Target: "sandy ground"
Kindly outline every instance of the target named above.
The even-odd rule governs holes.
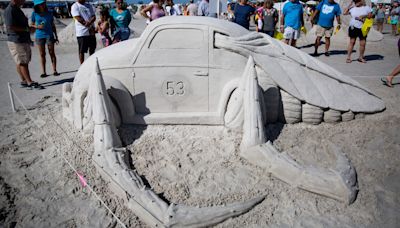
[[[220,126],[122,126],[119,132],[123,141],[131,151],[135,166],[157,193],[162,195],[171,202],[205,206],[245,200],[264,194],[267,198],[248,213],[221,223],[216,227],[398,227],[400,210],[400,140],[400,109],[399,105],[400,83],[391,89],[381,85],[379,77],[386,74],[400,62],[396,47],[398,38],[385,34],[385,39],[378,43],[369,43],[366,51],[367,65],[356,62],[345,64],[345,43],[333,44],[331,57],[319,56],[318,58],[352,77],[370,89],[384,100],[387,108],[384,112],[359,118],[350,122],[314,126],[303,124],[288,125],[276,124],[267,126],[268,136],[279,150],[287,152],[302,164],[313,164],[328,167],[334,167],[334,156],[325,148],[328,140],[341,147],[356,167],[360,190],[357,200],[350,206],[337,201],[293,188],[271,176],[263,170],[250,164],[237,155],[242,133],[232,131]],[[61,83],[72,80],[79,66],[76,45],[60,44],[56,50],[61,76],[39,79],[40,69],[37,49],[33,49],[33,60],[30,66],[33,79],[43,83],[46,88],[41,91],[29,91],[13,86],[16,93],[28,108],[28,114],[19,104],[17,113],[11,113],[6,82],[18,83],[18,78],[3,36],[0,42],[1,75],[0,81],[0,227],[118,227],[119,223],[99,200],[103,201],[108,207],[126,226],[135,227],[146,226],[123,205],[121,200],[109,191],[108,186],[90,162],[93,149],[92,138],[75,129],[61,117]],[[96,194],[81,186],[71,166],[83,174]],[[309,41],[303,39],[299,46],[307,53],[314,52]],[[143,20],[138,20],[138,28],[143,28]]]

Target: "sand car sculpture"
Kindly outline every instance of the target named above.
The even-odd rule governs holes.
[[[118,135],[117,128],[122,124],[196,124],[219,125],[243,130],[243,136],[240,148],[240,155],[290,185],[351,204],[355,199],[358,189],[355,169],[345,154],[332,144],[331,149],[337,158],[336,169],[326,169],[301,165],[284,152],[279,152],[265,136],[264,125],[280,121],[288,123],[304,122],[313,124],[351,120],[356,113],[375,113],[385,109],[384,102],[362,85],[309,55],[260,33],[250,32],[233,23],[212,18],[194,17],[171,17],[159,19],[149,24],[140,38],[126,41],[98,51],[81,65],[73,84],[63,84],[63,115],[78,128],[90,132],[94,131],[94,151],[92,159],[99,171],[110,184],[114,192],[124,199],[128,207],[150,226],[159,227],[186,226],[201,227],[216,224],[228,218],[245,213],[263,200],[264,196],[246,201],[211,207],[192,207],[166,202],[147,186],[128,160],[129,152],[124,148]]]

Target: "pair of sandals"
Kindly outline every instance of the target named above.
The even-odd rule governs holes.
[[[41,74],[40,77],[43,78],[50,76],[46,74]],[[53,74],[55,76],[59,76],[60,74],[60,72],[59,74],[56,70]]]
[[[27,83],[23,81],[21,82],[20,83],[21,88],[36,89],[41,90],[45,88],[37,82],[33,82],[30,84]]]
[[[357,61],[361,63],[366,63],[366,60],[362,58],[358,58]],[[352,60],[348,58],[347,60],[346,58],[346,63],[351,63],[352,61]]]

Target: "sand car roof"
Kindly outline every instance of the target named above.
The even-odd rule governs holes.
[[[229,21],[225,20],[208,17],[196,16],[172,16],[168,17],[163,17],[153,21],[148,25],[147,31],[151,31],[157,27],[164,25],[173,24],[191,25],[189,24],[197,25],[205,25],[224,32],[231,36],[240,36],[245,34],[249,32],[249,31],[239,25]]]

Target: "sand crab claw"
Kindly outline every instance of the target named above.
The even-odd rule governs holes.
[[[299,164],[284,152],[282,153],[276,150],[270,141],[265,143],[264,127],[262,118],[262,103],[260,103],[260,92],[258,85],[254,62],[252,57],[250,56],[244,72],[242,81],[240,90],[244,91],[242,100],[243,104],[243,137],[241,145],[241,155],[252,163],[264,168],[278,178],[291,185],[312,192],[327,196],[350,204],[355,200],[358,190],[356,172],[349,159],[334,145],[330,144],[331,148],[336,155],[337,159],[337,165],[335,170],[329,170],[313,167],[305,167]]]
[[[200,208],[173,204],[169,205],[156,194],[147,186],[143,182],[139,175],[131,168],[126,159],[127,151],[121,147],[121,142],[118,136],[116,127],[112,120],[114,115],[110,109],[111,105],[111,101],[106,89],[99,66],[97,61],[96,70],[96,74],[92,75],[88,95],[92,103],[94,127],[94,138],[95,150],[93,156],[93,160],[103,177],[110,182],[112,188],[118,195],[123,196],[129,208],[150,226],[157,227],[202,227],[216,224],[231,217],[245,213],[262,201],[266,197],[262,196],[245,202],[234,203],[223,206],[204,207]]]

